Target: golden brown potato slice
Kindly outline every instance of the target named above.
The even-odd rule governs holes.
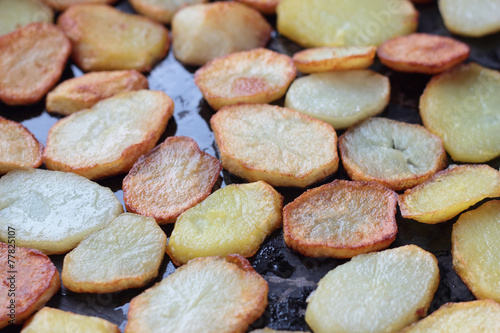
[[[439,0],[438,3],[440,12],[446,27],[453,33],[460,35],[472,37],[479,37],[494,33],[500,30],[500,3],[496,0],[483,0],[479,1],[459,0]]]
[[[296,69],[290,57],[262,48],[239,52],[215,59],[198,69],[195,74],[195,82],[206,100],[214,110],[218,110],[224,106],[241,103],[269,103],[283,96],[296,75]]]
[[[385,42],[377,49],[377,54],[381,62],[385,65],[397,71],[414,73],[437,74],[442,72],[462,62],[468,58],[470,51],[470,47],[466,44],[447,37],[440,36],[423,33],[415,33],[407,36],[400,36]]]
[[[374,333],[396,332],[425,315],[439,283],[439,272],[437,260],[432,254],[414,245],[409,245],[398,248],[357,256],[347,263],[338,266],[321,279],[316,290],[309,297],[305,317],[306,321],[315,333],[358,332],[370,332]]]
[[[106,4],[111,5],[117,2],[119,0],[43,0],[44,2],[53,8],[58,11],[64,11],[70,7],[75,5],[86,4]]]
[[[203,3],[207,2],[209,0],[130,0],[130,3],[136,12],[149,17],[155,20],[166,24],[170,23],[174,14],[180,9],[186,6]]]
[[[199,204],[180,215],[171,234],[167,248],[167,252],[175,264],[181,265],[196,257],[205,257],[217,255],[224,256],[231,254],[238,254],[248,258],[254,255],[266,237],[273,231],[282,225],[282,208],[283,198],[272,186],[260,181],[255,183],[232,185],[219,189]]]
[[[363,46],[380,45],[385,41],[400,35],[405,35],[415,31],[418,23],[418,13],[409,0],[388,1],[384,0],[338,0],[333,4],[331,0],[282,0],[277,7],[277,28],[280,33],[292,40],[305,47],[338,46]]]
[[[400,209],[403,217],[413,219],[423,223],[433,224],[447,221],[476,203],[486,198],[500,196],[500,173],[496,170],[486,165],[463,165],[457,166],[453,165],[446,169],[435,174],[425,182],[413,188],[406,190],[398,199]]]
[[[29,167],[34,168],[39,167],[43,162],[42,156],[43,150],[43,145],[40,144],[30,131],[20,124],[16,122],[0,117],[0,175],[4,174],[12,170],[19,168],[25,168]]]
[[[5,230],[11,238],[4,240],[10,244],[0,243],[0,281],[0,302],[2,305],[0,309],[0,329],[10,324],[20,324],[34,312],[43,307],[60,288],[60,283],[59,274],[56,268],[49,258],[41,252],[37,250],[18,246],[17,238],[17,234],[20,230],[13,227],[5,227]]]
[[[192,65],[202,65],[215,58],[239,51],[243,51],[265,46],[270,37],[272,28],[262,15],[257,11],[240,3],[232,2],[213,2],[215,3],[193,5],[183,8],[176,13],[172,20],[173,49],[176,57],[181,63]]]
[[[106,5],[90,4],[72,6],[58,18],[58,25],[62,28],[73,44],[72,58],[83,71],[121,70],[132,69],[142,72],[151,70],[154,64],[165,57],[169,48],[169,42],[168,31],[164,26],[145,17],[125,13]]]
[[[30,23],[40,22],[53,23],[54,15],[52,9],[39,0],[2,0],[0,3],[0,35],[4,35]]]
[[[147,78],[140,73],[134,70],[127,70],[123,71],[94,72],[70,79],[63,82],[57,86],[47,95],[46,102],[46,107],[47,111],[67,115],[89,108],[101,100],[111,97],[121,92],[139,90],[148,88],[148,83]]]
[[[500,303],[500,288],[498,272],[500,272],[500,200],[493,200],[485,203],[476,209],[462,214],[454,225],[452,235],[452,247],[453,267],[475,296],[480,299],[485,299],[490,298]]]
[[[276,13],[276,8],[279,3],[282,0],[235,0],[252,7],[258,10],[262,13],[267,15],[271,15]]]
[[[32,104],[41,100],[44,96],[56,83],[60,79],[71,50],[71,43],[61,30],[51,23],[33,23],[0,37],[0,83],[0,100],[9,105],[19,105]]]
[[[52,333],[56,332],[61,333],[69,332],[80,333],[119,333],[120,331],[117,325],[98,317],[80,315],[75,313],[70,312],[48,307],[44,307],[28,320],[21,331],[23,333]]]
[[[343,47],[324,47],[307,49],[296,53],[293,56],[293,61],[298,70],[303,73],[312,73],[343,70],[364,69],[373,64],[376,51],[376,46],[345,46]]]
[[[378,117],[369,119],[348,129],[339,139],[339,149],[343,165],[350,178],[354,180],[374,181],[394,190],[402,190],[410,188],[423,182],[437,172],[446,167],[447,159],[443,144],[440,138],[426,130],[423,126],[405,123]]]
[[[305,187],[318,181],[335,172],[338,167],[337,140],[336,132],[330,125],[287,108],[261,104],[244,104],[224,107],[213,116],[210,121],[220,154],[223,167],[232,173],[250,181],[263,180],[274,186],[290,186]]]
[[[192,260],[186,265],[178,269],[159,283],[131,300],[128,315],[128,322],[125,328],[125,333],[180,332],[199,332],[214,333],[245,332],[248,326],[262,314],[267,304],[268,285],[266,281],[257,273],[246,259],[237,255],[232,255],[225,258],[217,257],[198,258]]]
[[[159,91],[140,90],[121,93],[97,103],[90,109],[80,111],[62,119],[52,126],[48,135],[46,147],[44,151],[44,162],[48,169],[73,172],[91,179],[95,179],[128,172],[138,158],[153,148],[166,127],[168,121],[173,114],[174,104],[171,98]]]
[[[425,127],[435,134],[442,138],[445,148],[454,160],[463,162],[480,163],[488,161],[500,155],[500,107],[500,93],[500,72],[485,68],[473,62],[455,67],[446,72],[432,78],[420,99],[420,114]]]

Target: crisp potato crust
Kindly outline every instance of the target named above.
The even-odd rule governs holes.
[[[162,281],[133,299],[130,303],[128,314],[128,322],[125,328],[125,333],[172,332],[198,332],[217,333],[234,332],[243,333],[251,323],[261,316],[267,304],[268,284],[260,275],[256,273],[249,262],[243,257],[236,255],[232,255],[225,258],[217,257],[198,258],[181,267]]]
[[[61,12],[66,10],[70,7],[75,5],[86,4],[98,4],[111,5],[115,4],[118,0],[41,0],[44,2],[48,5],[56,10]]]
[[[209,0],[130,0],[130,3],[136,12],[149,17],[155,20],[165,24],[169,24],[174,14],[180,9],[186,6],[203,3],[207,2]]]
[[[438,0],[439,10],[444,21],[445,26],[453,33],[464,36],[475,37],[480,37],[500,31],[500,3],[495,0],[469,1],[471,0]]]
[[[249,51],[239,52],[215,59],[198,69],[195,74],[195,82],[201,91],[204,97],[213,109],[218,110],[223,106],[241,103],[269,103],[283,96],[296,75],[296,70],[291,58],[285,55],[265,49],[260,48]]]
[[[16,244],[12,243],[8,244],[0,242],[0,281],[0,304],[2,304],[0,311],[0,328],[7,326],[11,320],[15,320],[15,324],[20,324],[34,312],[43,307],[48,300],[60,289],[60,283],[59,274],[56,268],[49,258],[41,252],[37,250],[17,246],[17,240],[15,240]],[[14,299],[14,313],[8,308],[11,304]],[[9,266],[9,260],[15,261],[14,268]],[[9,280],[14,276],[14,287],[11,287],[12,280]]]
[[[235,0],[252,7],[258,10],[262,13],[267,15],[271,15],[276,13],[276,8],[279,3],[282,0]]]
[[[223,167],[229,171],[249,181],[263,180],[274,186],[290,186],[305,187],[318,181],[335,172],[338,167],[337,140],[336,132],[330,125],[287,108],[260,104],[244,104],[224,107],[213,116],[210,122],[221,157]]]
[[[329,71],[363,69],[367,68],[373,64],[374,59],[377,48],[374,46],[346,46],[342,47],[324,47],[307,49],[296,53],[293,56],[293,61],[298,70],[303,73],[313,73]]]
[[[68,39],[59,28],[49,23],[32,23],[0,37],[0,85],[0,100],[9,105],[19,105],[32,104],[41,100],[44,96],[60,78],[71,50],[71,44]]]
[[[2,0],[0,3],[0,36],[11,32],[27,24],[35,22],[40,22],[53,23],[54,15],[52,9],[39,0]]]

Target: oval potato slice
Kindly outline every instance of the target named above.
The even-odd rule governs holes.
[[[71,7],[71,6],[85,4],[98,4],[111,5],[115,4],[118,0],[43,0],[44,2],[53,8],[57,11],[64,11]]]
[[[298,70],[303,73],[312,73],[343,70],[364,69],[372,65],[374,60],[377,47],[373,46],[345,46],[343,47],[324,47],[307,49],[296,53],[293,56],[294,63]]]
[[[448,30],[455,34],[472,37],[480,37],[500,31],[500,3],[496,0],[484,0],[472,2],[468,0],[439,0],[438,3],[440,13]]]
[[[54,14],[52,9],[39,0],[2,0],[0,3],[0,36],[11,32],[30,23],[41,22],[52,23],[54,19]]]
[[[258,10],[262,13],[267,15],[271,15],[276,13],[276,8],[279,3],[282,0],[236,0]]]
[[[173,16],[177,11],[185,6],[196,4],[204,3],[209,0],[130,0],[130,3],[136,12],[149,17],[155,20],[168,25],[171,21]]]
[[[241,103],[269,103],[283,96],[296,75],[296,69],[291,58],[285,55],[265,49],[260,48],[252,50],[234,53],[213,60],[196,71],[195,76],[195,83],[201,91],[204,97],[213,109],[218,110],[223,106]]]

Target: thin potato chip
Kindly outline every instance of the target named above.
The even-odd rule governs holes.
[[[301,73],[311,73],[342,70],[365,69],[372,65],[376,51],[376,46],[350,46],[348,47],[325,47],[308,49],[295,53],[293,57],[294,64]]]
[[[40,22],[53,23],[54,15],[52,9],[39,0],[2,0],[0,3],[0,36],[11,32],[30,23]]]
[[[130,3],[134,9],[136,11],[155,20],[168,25],[171,21],[174,14],[180,9],[186,6],[196,4],[204,3],[209,0],[130,0]]]
[[[497,0],[482,0],[478,1],[462,0],[439,0],[438,3],[440,12],[446,27],[453,33],[465,36],[474,37],[479,37],[494,33],[500,30],[500,2]]]

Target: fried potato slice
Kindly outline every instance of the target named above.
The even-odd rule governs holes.
[[[398,199],[400,209],[403,217],[413,219],[423,223],[433,224],[447,221],[476,203],[486,198],[500,196],[500,173],[496,170],[487,165],[463,165],[457,166],[453,165],[446,169],[435,174],[425,182],[413,188],[406,190]]]
[[[155,20],[168,25],[171,21],[174,14],[180,9],[186,6],[203,3],[207,2],[209,0],[130,0],[130,3],[136,12],[149,17]]]
[[[500,3],[495,0],[484,0],[471,2],[467,0],[439,0],[438,3],[440,13],[448,30],[459,35],[473,37],[480,37],[500,31]]]
[[[272,329],[265,327],[267,328],[261,329],[259,329],[251,331],[250,333],[309,333],[311,332],[293,331],[288,331],[276,330]]]
[[[283,211],[283,229],[285,242],[288,246],[306,256],[319,257],[350,258],[357,255],[387,248],[396,239],[397,229],[396,218],[397,194],[392,190],[373,182],[356,182],[341,180],[335,180],[333,182],[307,191],[286,206]]]
[[[19,168],[25,168],[30,167],[35,168],[40,166],[43,162],[42,156],[43,150],[43,145],[40,144],[31,132],[19,123],[4,118],[0,116],[0,175],[4,174],[12,170]]]
[[[85,71],[122,70],[133,69],[142,72],[151,70],[154,64],[165,57],[169,48],[169,41],[168,30],[162,25],[142,16],[124,13],[110,6],[97,4],[85,4],[72,6],[59,17],[58,24],[65,32],[73,44],[72,58],[79,67]]]
[[[105,293],[140,287],[144,286],[157,276],[159,268],[164,256],[167,240],[166,235],[153,218],[130,213],[126,213],[119,216],[102,229],[93,233],[87,237],[74,249],[65,256],[61,276],[63,284],[66,288],[74,292]]]
[[[0,37],[0,85],[0,100],[9,105],[19,105],[32,104],[41,100],[44,96],[57,82],[61,76],[71,51],[71,43],[61,30],[51,23],[32,23]]]
[[[128,322],[125,328],[125,333],[174,332],[204,332],[208,333],[245,332],[248,326],[262,314],[267,304],[268,285],[266,281],[257,273],[246,259],[237,255],[232,255],[225,258],[217,257],[198,258],[192,260],[186,265],[181,267],[162,281],[133,299],[130,303],[128,314]]]
[[[388,67],[401,72],[432,74],[438,74],[462,62],[468,58],[471,49],[468,45],[451,38],[423,33],[415,33],[407,36],[400,36],[385,42],[377,49],[377,54],[381,62]]]
[[[462,162],[480,163],[488,161],[500,155],[500,107],[500,94],[496,93],[500,90],[500,72],[485,68],[473,62],[455,67],[446,72],[432,78],[420,99],[420,114],[425,127],[435,134],[442,138],[445,148],[454,160]]]
[[[271,15],[276,13],[276,8],[279,3],[282,0],[235,0],[254,8],[256,9],[262,13],[267,15]]]
[[[13,227],[9,228],[5,227],[5,230],[10,230],[13,237],[9,239],[9,244],[0,242],[0,281],[0,304],[2,304],[0,311],[0,329],[6,326],[10,323],[20,324],[34,312],[43,307],[60,288],[60,283],[59,274],[56,268],[49,258],[41,252],[37,250],[18,246],[17,239],[17,235],[21,230]]]
[[[73,172],[91,179],[95,179],[128,172],[138,158],[153,148],[160,137],[173,113],[174,104],[171,98],[159,91],[140,90],[121,93],[97,103],[90,109],[80,111],[62,119],[52,126],[49,132],[44,153],[44,162],[48,169]]]
[[[2,0],[0,3],[0,35],[4,35],[30,23],[41,22],[52,23],[54,19],[54,14],[52,9],[39,0]]]
[[[276,11],[277,17],[277,29],[280,33],[304,47],[339,46],[363,46],[380,45],[385,41],[400,35],[405,35],[413,32],[417,29],[418,21],[418,14],[410,0],[401,0],[389,2],[385,0],[338,0],[333,4],[331,0],[282,0],[277,7]]]
[[[474,295],[479,299],[485,299],[490,298],[500,303],[500,282],[498,274],[500,268],[500,200],[494,200],[485,203],[476,209],[462,214],[454,225],[452,235],[452,248],[453,268],[465,283]]]
[[[168,137],[164,142],[153,149],[148,153],[140,157],[123,181],[123,197],[127,211],[153,217],[160,224],[173,223],[180,214],[199,203],[209,196],[222,168],[220,162],[215,158],[201,150],[193,139],[182,136]]]
[[[274,186],[290,186],[305,187],[318,181],[335,172],[338,167],[337,138],[335,130],[329,125],[290,109],[261,104],[245,104],[224,107],[213,116],[210,122],[220,154],[223,167],[232,173],[250,181],[263,180]]]
[[[26,322],[21,331],[21,333],[41,333],[66,332],[89,333],[120,333],[120,330],[117,325],[98,317],[82,315],[49,307],[44,307]]]
[[[262,15],[257,11],[240,3],[232,2],[215,2],[211,3],[188,6],[178,11],[172,19],[173,48],[175,56],[180,62],[190,65],[202,65],[215,58],[239,51],[243,51],[265,46],[270,38],[272,28]]]
[[[167,248],[167,253],[176,265],[181,265],[196,257],[205,257],[217,255],[224,256],[231,254],[238,254],[246,257],[250,257],[255,254],[265,238],[282,225],[282,211],[283,197],[272,187],[263,181],[246,184],[230,185],[216,191],[202,202],[180,215],[171,234]]]
[[[394,190],[402,190],[410,188],[423,182],[439,171],[446,167],[447,163],[446,153],[441,139],[428,131],[422,126],[376,117],[367,120],[348,129],[339,139],[339,151],[344,168],[351,179],[365,181],[374,181]]]
[[[305,316],[305,320],[315,333],[333,332],[396,332],[425,315],[439,283],[439,272],[437,260],[432,254],[414,245],[409,245],[398,248],[357,256],[347,263],[338,266],[321,279],[316,290],[309,297]]]
[[[72,6],[84,4],[99,4],[110,5],[114,4],[119,1],[117,0],[43,0],[44,2],[57,11],[64,11],[71,7]]]
[[[121,92],[139,90],[148,88],[148,82],[146,77],[140,73],[134,70],[127,70],[123,71],[94,72],[70,79],[63,82],[57,86],[47,95],[46,102],[46,111],[58,113],[64,115],[68,115],[84,109],[90,108],[99,101],[113,96]]]
[[[296,53],[293,56],[293,60],[296,67],[301,73],[313,73],[331,71],[365,69],[373,64],[374,59],[377,47],[373,46],[345,46],[343,47],[324,47],[307,49]]]
[[[359,121],[382,112],[389,103],[390,95],[390,84],[388,78],[371,70],[354,70],[348,71],[318,73],[296,79],[291,85],[286,95],[285,106],[310,116],[324,121],[330,124],[336,129],[345,129]]]
[[[291,58],[285,55],[265,49],[260,48],[252,50],[234,53],[213,60],[196,71],[195,76],[195,82],[206,100],[214,110],[218,110],[224,106],[241,103],[269,103],[284,96],[290,84],[296,75],[296,69]]]
[[[0,178],[0,241],[8,242],[8,226],[16,229],[16,245],[35,248],[46,254],[55,254],[67,252],[75,247],[84,237],[108,224],[117,216],[123,212],[123,208],[110,189],[99,185],[75,174],[37,169],[15,170]]]

